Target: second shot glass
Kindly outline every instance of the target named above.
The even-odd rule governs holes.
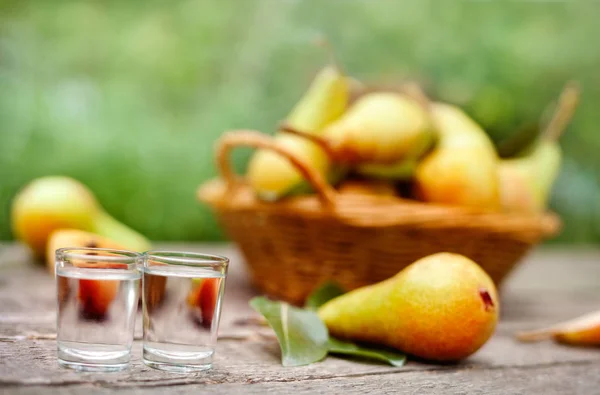
[[[143,360],[146,365],[163,370],[182,373],[199,371],[211,368],[216,345],[220,314],[229,259],[220,256],[195,253],[160,251],[149,251],[143,255]]]

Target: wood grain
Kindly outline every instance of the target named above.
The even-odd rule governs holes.
[[[123,372],[107,374],[73,372],[58,366],[55,353],[55,289],[53,281],[43,267],[33,265],[25,249],[14,244],[2,244],[0,248],[0,386],[2,393],[26,394],[58,390],[62,393],[104,394],[116,390],[127,394],[172,392],[177,393],[307,393],[448,393],[515,394],[544,392],[548,394],[579,393],[583,394],[600,393],[600,350],[569,347],[548,342],[531,344],[517,343],[512,336],[513,332],[565,319],[600,307],[600,293],[598,289],[600,250],[547,249],[535,252],[519,267],[502,291],[502,320],[494,337],[473,357],[459,364],[451,365],[424,364],[412,361],[402,368],[331,357],[317,364],[295,368],[281,367],[278,345],[268,338],[271,330],[244,324],[245,319],[254,315],[247,302],[255,293],[247,281],[242,259],[237,251],[229,245],[165,244],[165,248],[210,252],[229,256],[232,261],[226,291],[224,310],[215,365],[211,371],[195,375],[175,375],[147,368],[140,360],[141,342],[135,341],[131,367]],[[136,336],[141,336],[141,319],[137,320]]]

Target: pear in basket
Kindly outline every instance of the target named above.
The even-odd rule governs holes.
[[[508,212],[531,213],[541,213],[545,211],[552,186],[556,180],[562,159],[562,154],[557,139],[564,130],[573,114],[578,101],[579,89],[574,83],[569,83],[564,89],[555,112],[546,130],[528,153],[524,156],[500,161],[499,174],[501,189],[501,201],[503,210]]]
[[[431,125],[427,109],[423,102],[414,97],[396,92],[373,92],[360,97],[341,118],[327,127],[320,137],[307,129],[296,128],[286,122],[283,129],[291,133],[302,135],[322,146],[336,162],[352,166],[357,173],[376,178],[405,179],[412,177],[418,159],[432,146],[435,136]]]
[[[435,103],[431,106],[431,112],[435,126],[439,135],[439,142],[432,152],[427,155],[417,167],[415,177],[416,193],[423,201],[452,205],[474,207],[489,210],[496,210],[500,208],[500,194],[498,178],[498,164],[499,160],[493,144],[483,129],[460,109],[449,104]]]
[[[477,351],[493,334],[499,314],[498,296],[493,281],[481,267],[471,260],[461,255],[448,253],[438,253],[421,259],[408,266],[396,275],[380,283],[360,288],[333,299],[321,306],[318,313],[327,326],[331,334],[341,338],[378,344],[388,346],[427,360],[452,361],[463,359]]]
[[[320,71],[305,94],[293,109],[287,118],[286,123],[302,130],[308,130],[317,135],[323,132],[324,128],[333,121],[339,118],[346,109],[349,98],[349,79],[342,74],[337,66],[327,66]],[[266,200],[275,200],[293,193],[302,192],[310,189],[299,172],[284,158],[274,152],[261,149],[254,154],[249,163],[247,173],[247,178],[250,185],[260,198]],[[277,145],[285,148],[309,164],[321,174],[336,179],[337,172],[330,172],[330,161],[325,151],[308,139],[287,133],[279,133],[275,138]]]

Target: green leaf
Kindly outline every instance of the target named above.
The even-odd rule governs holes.
[[[328,351],[328,332],[325,325],[315,312],[293,307],[284,302],[271,301],[263,297],[254,297],[249,304],[257,311],[263,315],[276,334],[281,349],[283,366],[298,366],[310,364],[324,358]]]
[[[335,283],[331,282],[327,282],[317,289],[312,292],[308,297],[305,304],[305,308],[317,309],[328,301],[345,293],[346,291],[341,288],[340,286]]]
[[[329,342],[329,352],[333,354],[338,354],[358,357],[381,361],[388,363],[393,366],[398,367],[403,366],[406,361],[406,357],[404,354],[390,350],[363,346],[330,337]]]

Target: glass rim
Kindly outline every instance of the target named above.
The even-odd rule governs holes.
[[[128,267],[137,265],[140,261],[142,257],[142,254],[133,251],[117,249],[84,247],[66,247],[55,250],[55,254],[57,262],[61,261],[63,262],[69,259],[78,259],[95,262],[108,262],[119,263],[128,265]],[[91,255],[90,252],[98,252],[98,251],[110,253],[115,255]]]
[[[146,267],[149,260],[165,264],[192,267],[202,267],[227,268],[230,261],[227,257],[219,255],[206,253],[188,252],[165,250],[149,250],[142,254],[144,267]]]

